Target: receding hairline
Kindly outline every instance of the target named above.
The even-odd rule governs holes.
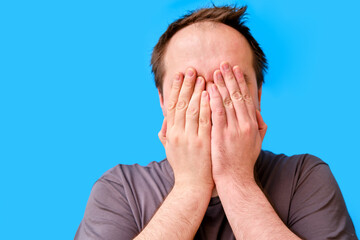
[[[162,34],[152,52],[150,64],[152,67],[152,71],[154,75],[155,84],[158,89],[162,93],[164,70],[164,58],[163,60],[164,53],[167,48],[169,42],[176,33],[186,27],[198,23],[208,22],[213,26],[217,25],[213,23],[222,23],[238,31],[247,41],[250,45],[254,57],[253,66],[255,70],[258,86],[261,86],[264,81],[264,75],[268,67],[266,57],[259,44],[252,35],[248,26],[246,26],[247,16],[246,9],[247,11],[247,6],[238,7],[235,3],[235,5],[230,5],[207,7],[191,11],[176,20],[169,25],[166,31]],[[201,27],[204,25],[202,24],[196,25]],[[207,28],[209,28],[208,24]]]
[[[241,33],[236,29],[224,23],[210,20],[207,19],[205,20],[193,23],[181,29],[174,34],[167,43],[164,49],[163,56],[162,54],[162,59],[163,75],[162,84],[164,84],[164,82],[167,70],[166,67],[166,58],[169,46],[173,42],[174,38],[178,37],[182,33],[190,28],[193,28],[198,29],[202,31],[210,31],[215,28],[217,28],[220,26],[224,27],[224,29],[227,29],[234,33],[234,35],[238,35],[240,40],[248,46],[251,54],[251,62],[254,60],[255,56],[250,44],[242,33]],[[252,67],[255,72],[255,69],[253,65]],[[227,59],[225,59],[220,60],[223,61]]]

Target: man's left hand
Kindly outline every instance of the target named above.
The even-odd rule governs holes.
[[[215,184],[220,180],[225,180],[254,181],[254,165],[260,152],[263,139],[267,130],[267,126],[264,122],[259,111],[256,108],[252,97],[248,88],[243,74],[238,65],[231,68],[229,63],[224,62],[220,65],[220,69],[214,72],[214,84],[208,88],[210,95],[210,105],[212,113],[211,148],[212,166],[213,177]]]

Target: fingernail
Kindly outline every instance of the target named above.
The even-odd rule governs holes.
[[[202,98],[207,98],[208,96],[208,95],[207,91],[203,91],[202,94]]]
[[[216,78],[217,80],[221,80],[222,76],[221,77],[221,72],[220,71],[216,71]]]
[[[192,69],[188,69],[186,73],[188,77],[192,77],[194,75],[194,71]]]
[[[202,77],[198,77],[196,83],[197,84],[201,84],[202,82]]]
[[[224,70],[229,70],[229,64],[226,62],[222,64],[223,71]]]
[[[226,85],[225,84],[222,76],[221,71],[217,70],[215,74],[215,82],[217,85],[222,87]]]
[[[241,72],[239,67],[237,66],[236,65],[233,69],[234,73],[240,75],[241,75]]]

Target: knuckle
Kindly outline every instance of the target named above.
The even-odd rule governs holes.
[[[199,110],[197,108],[193,107],[189,107],[187,110],[186,115],[191,117],[195,117],[198,116],[199,112]]]
[[[170,136],[172,137],[168,137],[167,140],[170,144],[177,145],[179,144],[181,139],[179,135],[178,134],[174,134],[172,135]]]
[[[241,101],[243,97],[239,91],[236,91],[231,94],[231,95],[233,99],[239,101],[240,99]]]
[[[224,109],[222,108],[216,108],[218,109],[214,109],[216,110],[214,111],[216,115],[217,116],[222,117],[226,115],[224,114],[226,114]]]
[[[245,133],[250,133],[252,129],[253,128],[251,123],[247,122],[247,123],[242,124],[242,131]]]
[[[169,102],[168,106],[168,110],[173,110],[175,108],[176,104],[176,102]]]
[[[224,106],[230,108],[234,107],[233,106],[231,98],[227,97],[226,97],[223,102],[224,102]]]
[[[252,99],[250,95],[246,94],[244,94],[243,97],[245,101],[245,102],[250,103],[252,102]]]
[[[173,82],[172,86],[172,90],[176,90],[176,91],[180,89],[181,88],[181,84],[178,82]]]
[[[196,147],[197,148],[202,148],[203,146],[203,142],[199,139],[197,139],[193,141],[192,145]]]
[[[186,108],[187,106],[187,102],[183,100],[181,100],[177,102],[176,107],[177,110],[182,110]]]
[[[200,117],[199,120],[199,125],[204,127],[210,125],[210,119],[209,119],[205,117]]]

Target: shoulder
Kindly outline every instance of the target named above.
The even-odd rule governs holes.
[[[170,165],[166,159],[159,162],[152,162],[145,166],[142,166],[138,164],[128,165],[120,164],[110,169],[102,175],[95,185],[102,181],[102,185],[95,189],[100,193],[102,188],[105,188],[105,185],[110,185],[121,195],[126,199],[127,203],[135,215],[139,216],[139,225],[143,227],[159,206],[170,191],[173,185],[173,173]]]
[[[173,182],[173,174],[170,165],[166,159],[159,162],[152,161],[148,165],[144,166],[137,164],[127,165],[123,164],[119,164],[105,172],[99,179],[100,180],[117,183],[125,184],[130,183],[134,186],[139,183],[159,181],[165,184],[169,183],[172,184]]]
[[[172,169],[168,161],[166,159],[159,162],[152,162],[145,166],[142,166],[138,164],[128,165],[120,164],[109,170],[98,180],[107,183],[107,184],[119,186],[118,190],[122,196],[126,199],[126,203],[131,211],[139,228],[142,229],[147,223],[161,204],[172,188],[174,182]]]
[[[255,171],[259,184],[263,189],[264,192],[272,203],[274,207],[283,221],[287,222],[289,212],[295,192],[301,181],[309,180],[308,176],[312,176],[312,172],[317,168],[328,169],[328,165],[320,159],[310,154],[303,154],[288,156],[284,154],[275,154],[269,151],[261,151],[255,167]]]
[[[327,163],[315,156],[310,154],[301,154],[289,156],[282,154],[277,154],[267,151],[262,151],[257,165],[259,177],[264,184],[267,185],[270,191],[275,187],[281,186],[282,190],[287,189],[291,199],[293,199],[293,195],[297,193],[300,189],[306,187],[309,192],[317,190],[325,185],[338,187],[336,182]]]
[[[336,239],[356,239],[352,222],[346,208],[345,203],[338,185],[328,165],[323,161],[317,157],[310,154],[304,154],[289,156],[282,154],[275,154],[264,150],[260,155],[257,164],[258,174],[265,191],[269,196],[282,219],[290,229],[303,238],[308,239],[323,239],[327,238]]]
[[[255,168],[260,181],[264,184],[269,181],[278,181],[282,182],[291,180],[292,181],[296,181],[303,177],[307,176],[309,174],[315,169],[321,168],[324,169],[329,169],[328,164],[319,158],[313,155],[309,154],[300,154],[296,155],[288,156],[284,154],[275,154],[269,151],[261,151],[257,162]]]
[[[96,236],[105,236],[109,239],[115,239],[119,236],[126,236],[130,239],[136,235],[146,225],[171,189],[172,185],[172,170],[166,159],[160,162],[151,162],[146,166],[142,166],[137,164],[131,165],[126,165],[120,164],[106,171],[95,183],[91,191],[85,211],[84,217],[77,232],[75,239],[96,239]]]
[[[313,155],[309,154],[301,154],[293,155],[289,156],[284,154],[275,154],[269,151],[262,151],[256,164],[256,170],[259,177],[262,182],[265,182],[273,180],[283,181],[285,180],[289,181],[290,180],[295,184],[299,180],[308,176],[311,172],[315,170],[322,169],[324,173],[330,173],[328,164],[321,159]]]
[[[283,154],[276,154],[269,151],[261,151],[259,158],[257,163],[259,170],[270,167],[271,170],[275,170],[278,168],[282,169],[285,168],[296,169],[300,171],[303,171],[307,169],[310,169],[319,165],[328,165],[324,161],[317,157],[313,155],[309,154],[299,154],[290,156]]]
[[[122,195],[128,199],[131,198],[135,198],[143,196],[145,192],[153,192],[159,188],[164,190],[173,184],[173,174],[170,165],[166,159],[159,162],[150,162],[148,165],[144,166],[137,164],[128,165],[126,164],[118,164],[104,173],[95,183],[92,189],[92,194],[102,196],[106,189],[112,188],[112,192],[116,192]]]

